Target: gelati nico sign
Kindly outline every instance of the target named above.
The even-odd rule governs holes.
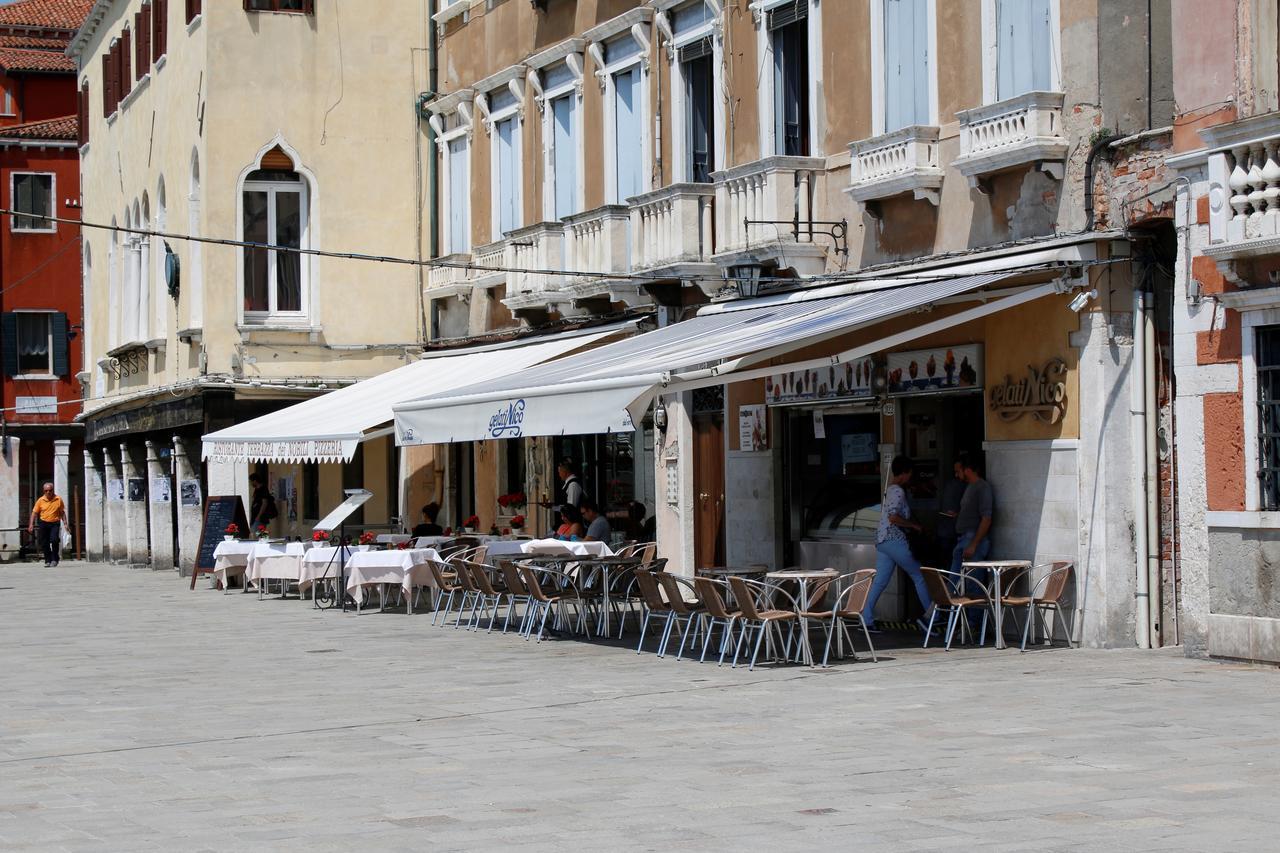
[[[1014,421],[1028,414],[1037,420],[1051,424],[1059,422],[1064,416],[1066,408],[1066,364],[1061,358],[1051,358],[1040,369],[1028,364],[1026,374],[1019,382],[1007,374],[1003,382],[993,385],[990,390],[989,408],[1004,421]]]

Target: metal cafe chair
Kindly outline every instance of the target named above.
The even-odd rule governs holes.
[[[518,568],[522,580],[532,599],[531,612],[526,620],[525,636],[526,642],[537,627],[538,642],[542,641],[548,616],[554,608],[557,612],[557,622],[564,623],[565,605],[574,604],[577,611],[577,632],[582,633],[585,625],[585,611],[582,600],[577,596],[575,580],[564,572],[521,564]],[[544,591],[539,574],[546,576],[557,590],[555,594],[549,594]]]
[[[1025,652],[1033,619],[1039,618],[1047,641],[1052,644],[1053,632],[1044,615],[1049,611],[1054,611],[1054,626],[1063,623],[1068,647],[1074,647],[1074,626],[1075,608],[1071,607],[1069,619],[1063,619],[1063,605],[1069,591],[1073,589],[1074,563],[1066,561],[1057,561],[1049,565],[1049,571],[1032,586],[1027,595],[1002,595],[998,606],[1009,608],[1014,612],[1023,607],[1027,608],[1026,620],[1022,632],[1021,651]]]
[[[808,604],[808,608],[800,613],[800,619],[816,621],[823,629],[826,634],[822,667],[827,667],[833,639],[838,636],[847,641],[853,658],[857,659],[852,638],[849,632],[850,622],[861,629],[874,662],[878,660],[872,640],[862,615],[876,573],[876,569],[862,569],[838,577],[817,586]],[[842,589],[836,596],[831,609],[817,609],[831,586]]]
[[[488,616],[488,627],[486,633],[491,633],[494,625],[503,607],[503,599],[506,594],[505,590],[499,590],[494,587],[489,576],[490,567],[481,563],[467,560],[463,565],[469,571],[473,584],[477,591],[477,605],[479,614]],[[474,618],[469,628],[478,630],[479,624],[479,618]]]
[[[741,630],[735,649],[732,667],[736,667],[743,645],[754,631],[755,638],[749,669],[753,669],[757,661],[762,643],[767,635],[775,638],[783,647],[783,659],[789,659],[791,646],[799,619],[798,615],[799,609],[791,595],[775,585],[747,580],[738,576],[731,576],[729,582],[740,610],[739,622]],[[783,597],[792,604],[791,609],[778,609],[770,603],[778,597]],[[807,654],[807,640],[802,631],[799,641]],[[789,627],[784,640],[782,628],[784,624]]]
[[[722,630],[718,666],[722,665],[726,651],[733,643],[733,633],[734,625],[741,615],[738,610],[731,610],[726,606],[725,597],[721,595],[721,590],[728,591],[728,583],[704,577],[695,577],[693,583],[699,599],[703,606],[700,616],[702,621],[703,641],[700,662],[704,662],[712,634],[717,624]]]
[[[437,589],[435,606],[431,623],[435,625],[438,617],[442,628],[453,606],[455,597],[463,590],[457,580],[457,574],[445,565],[437,561],[429,561],[428,566],[434,583]],[[443,598],[443,610],[440,605]]]
[[[515,614],[517,605],[524,605],[526,618],[532,602],[532,596],[521,578],[520,573],[515,563],[508,560],[501,560],[499,564],[499,569],[502,575],[506,590],[508,602],[507,614],[503,625],[502,634],[506,633]],[[523,621],[519,626],[519,633],[523,633]]]
[[[668,606],[668,616],[662,643],[657,656],[663,658],[669,645],[673,628],[679,630],[681,638],[676,660],[681,659],[686,643],[692,634],[696,643],[697,631],[701,623],[702,604],[697,600],[696,593],[693,593],[694,603],[688,602],[684,595],[684,589],[694,589],[688,580],[665,572],[656,575]]]
[[[669,618],[671,607],[663,597],[655,573],[646,568],[637,568],[633,574],[635,583],[639,590],[643,606],[643,616],[641,622],[640,636],[636,651],[638,655],[642,651],[645,637],[652,619],[655,614]],[[664,642],[660,639],[658,647],[659,655],[662,651]]]
[[[926,586],[934,605],[926,631],[924,647],[928,645],[934,623],[939,613],[946,613],[948,618],[945,645],[946,650],[950,649],[957,625],[961,626],[961,641],[970,630],[965,611],[972,607],[981,607],[983,612],[980,645],[984,645],[987,622],[994,606],[988,587],[972,578],[958,573],[926,567],[920,567]],[[972,595],[955,592],[947,581],[947,576],[957,581],[983,590],[981,595]]]

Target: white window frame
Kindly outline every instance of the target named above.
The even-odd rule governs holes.
[[[1244,404],[1245,480],[1245,511],[1258,512],[1262,510],[1260,489],[1258,479],[1260,461],[1259,440],[1256,337],[1258,327],[1280,325],[1280,304],[1267,307],[1241,311],[1241,397]]]
[[[0,116],[9,117],[14,117],[17,115],[16,108],[16,101],[13,96],[12,91],[8,88],[3,88],[0,92]]]
[[[491,240],[503,239],[504,233],[501,229],[501,188],[499,180],[499,149],[497,131],[497,124],[509,120],[513,122],[513,145],[515,149],[515,172],[513,176],[517,222],[512,230],[517,230],[525,225],[523,182],[524,175],[523,160],[523,91],[514,78],[507,84],[514,98],[514,103],[495,111],[488,110],[488,94],[477,96],[477,105],[485,115],[485,122],[490,141],[490,191],[491,213]]]
[[[528,80],[539,92],[535,100],[542,114],[543,158],[543,175],[542,202],[543,218],[548,221],[558,221],[555,213],[557,186],[555,135],[554,102],[565,97],[574,97],[572,134],[574,150],[573,154],[575,166],[575,185],[573,189],[573,210],[570,215],[581,212],[585,205],[585,156],[583,110],[583,74],[581,54],[571,54],[565,59],[573,78],[551,89],[541,89],[541,69],[530,69]]]
[[[713,75],[713,135],[712,144],[714,164],[716,171],[726,167],[725,136],[725,124],[727,120],[723,96],[723,32],[721,24],[722,10],[714,0],[693,0],[704,3],[712,14],[714,20],[677,37],[669,22],[673,9],[692,4],[677,0],[666,2],[659,18],[659,26],[668,36],[668,58],[670,70],[672,113],[672,161],[681,172],[676,182],[691,182],[693,177],[687,149],[689,130],[688,125],[687,82],[678,52],[680,48],[705,38],[711,38]]]
[[[885,66],[886,58],[884,47],[885,34],[883,9],[885,0],[868,0],[871,28],[872,116],[872,136],[880,136],[886,134],[886,89],[887,71]],[[926,71],[928,88],[929,112],[923,125],[936,127],[939,123],[938,110],[937,39],[937,27],[936,0],[926,0],[927,28],[927,45],[928,53]]]
[[[759,65],[758,106],[760,120],[760,158],[779,156],[777,149],[775,103],[774,55],[771,32],[768,27],[767,12],[792,0],[755,0],[750,7],[756,17],[757,43],[757,55],[761,57]],[[822,0],[808,0],[807,29],[808,33],[809,83],[809,157],[824,157],[821,94],[824,90],[823,80],[824,72],[821,14]]]
[[[37,380],[42,381],[55,380],[59,378],[53,371],[53,345],[51,316],[59,312],[46,309],[26,309],[18,308],[11,311],[16,315],[42,315],[46,316],[47,366],[47,371],[43,373],[20,373],[11,378],[15,380]]]
[[[9,198],[13,210],[17,211],[16,192],[16,180],[19,176],[32,175],[50,177],[50,199],[49,216],[57,217],[57,175],[53,172],[33,170],[16,170],[10,172],[9,191]],[[59,223],[51,221],[47,223],[47,227],[28,228],[19,226],[19,216],[15,215],[10,218],[10,225],[11,233],[26,234],[48,234],[57,233]]]
[[[606,204],[621,205],[628,204],[618,189],[618,157],[616,132],[617,122],[617,85],[613,81],[614,75],[636,68],[640,70],[640,193],[647,192],[653,188],[653,144],[646,130],[650,127],[649,106],[649,24],[647,20],[634,24],[625,38],[631,37],[641,49],[627,58],[608,63],[604,59],[604,43],[618,33],[611,33],[590,44],[591,57],[595,60],[595,76],[600,82],[600,89],[604,94],[604,191]]]
[[[454,196],[454,189],[451,185],[451,158],[450,143],[465,136],[466,142],[467,173],[469,179],[468,186],[462,188],[462,197],[465,201],[464,214],[464,234],[460,244],[463,248],[455,250],[451,230],[442,231],[441,236],[449,254],[468,254],[472,248],[471,188],[474,116],[473,107],[475,94],[471,89],[461,89],[429,105],[430,114],[428,121],[435,134],[437,147],[441,160],[441,199],[446,203],[450,203]],[[446,129],[446,121],[448,117],[456,114],[458,119],[454,127]],[[443,229],[450,229],[449,217],[442,217]]]
[[[297,323],[306,319],[309,313],[308,254],[299,254],[300,268],[299,272],[300,288],[299,301],[300,309],[295,311],[281,311],[276,306],[278,298],[277,266],[269,260],[267,265],[268,285],[268,307],[266,311],[244,309],[244,249],[239,253],[238,264],[240,279],[240,303],[245,324]],[[307,248],[310,217],[308,182],[300,175],[300,182],[244,180],[239,185],[237,226],[241,240],[245,239],[243,232],[243,198],[246,191],[268,192],[268,243],[276,244],[276,213],[275,196],[281,193],[299,194],[300,236],[300,247]]]
[[[996,15],[996,0],[982,0],[981,20],[983,45],[982,54],[983,90],[984,104],[998,103],[998,37]],[[1062,91],[1061,15],[1060,8],[1060,0],[1049,0],[1051,24],[1050,29],[1050,91]]]

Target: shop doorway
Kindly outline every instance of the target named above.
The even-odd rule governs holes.
[[[695,558],[696,568],[725,565],[724,516],[725,484],[723,415],[719,414],[700,414],[693,418],[694,458]]]

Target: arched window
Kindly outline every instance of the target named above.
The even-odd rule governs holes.
[[[296,170],[292,158],[277,145],[261,157],[257,167],[245,177],[242,189],[241,240],[259,245],[242,249],[243,312],[246,323],[305,321],[308,313],[307,262],[300,253],[287,250],[306,247],[308,225],[308,190],[306,182]]]
[[[134,308],[137,316],[137,339],[144,342],[151,340],[151,283],[153,279],[151,257],[153,239],[148,234],[137,234],[138,258],[138,272],[139,280],[137,298]],[[135,213],[135,227],[142,231],[151,230],[151,216],[149,196],[144,192],[142,197],[140,211]]]
[[[202,327],[203,306],[202,243],[191,241],[187,243],[188,263],[183,276],[187,283],[186,292],[186,299],[188,307],[188,327],[193,329]],[[192,236],[200,236],[200,213],[201,195],[199,155],[193,151],[188,199],[188,234]]]
[[[166,245],[164,238],[156,237],[152,239],[152,259],[154,290],[152,298],[154,318],[153,333],[156,338],[166,339],[168,334],[167,321],[169,314],[167,294]],[[158,181],[153,231],[162,232],[166,231],[166,195],[164,177]]]
[[[126,230],[123,246],[123,298],[116,306],[121,315],[122,344],[135,343],[139,341],[139,326],[136,308],[138,301],[140,278],[139,263],[140,253],[138,236],[131,231],[136,227],[140,214],[139,205],[135,199],[132,209],[126,209],[124,222]]]

